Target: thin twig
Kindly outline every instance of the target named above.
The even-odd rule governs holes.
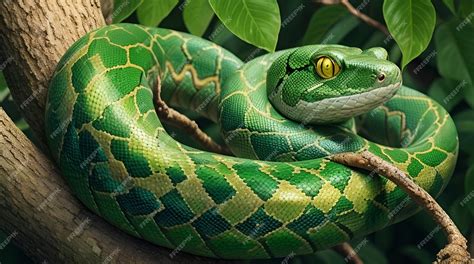
[[[363,264],[363,261],[362,261],[357,253],[349,243],[346,242],[339,245],[333,247],[333,251],[334,250],[343,257],[345,261],[354,264]]]
[[[467,249],[467,240],[465,239],[449,216],[434,199],[434,198],[418,185],[408,176],[404,172],[393,165],[366,150],[359,153],[342,153],[331,156],[330,159],[336,162],[343,164],[368,170],[372,170],[384,176],[401,188],[416,202],[428,212],[444,231],[447,235],[448,245],[437,254],[437,259],[435,263],[471,263],[470,255]]]
[[[369,25],[383,32],[385,35],[390,36],[390,34],[388,30],[384,25],[372,18],[365,14],[361,12],[359,8],[355,8],[348,0],[318,0],[314,1],[325,5],[329,5],[340,4],[342,5],[353,15]]]
[[[210,137],[206,133],[200,129],[196,122],[190,119],[186,116],[182,114],[170,107],[162,100],[160,95],[161,87],[161,82],[158,76],[155,90],[156,92],[155,101],[154,99],[155,108],[160,119],[161,120],[167,123],[183,130],[192,137],[203,146],[203,147],[212,152],[224,154],[228,155],[232,155],[230,151],[226,146],[222,146],[218,144]]]
[[[358,9],[354,8],[348,0],[341,0],[341,4],[347,8],[347,9],[350,13],[374,28],[378,29],[388,36],[390,35],[390,34],[387,28],[382,24],[363,13]]]

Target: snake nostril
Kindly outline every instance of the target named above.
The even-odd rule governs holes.
[[[381,74],[378,74],[377,78],[379,82],[381,82],[385,80],[385,74],[383,73],[379,73]]]

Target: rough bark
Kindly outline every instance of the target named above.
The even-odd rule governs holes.
[[[76,0],[72,1],[56,0],[1,0],[0,5],[0,64],[4,70],[4,74],[14,99],[31,128],[41,141],[44,142],[44,113],[48,83],[57,63],[69,46],[86,33],[105,24],[101,11],[99,0]]]

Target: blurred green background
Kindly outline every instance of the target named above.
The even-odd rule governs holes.
[[[289,1],[280,0],[278,4],[282,20],[276,50],[308,44],[323,43],[335,43],[363,48],[379,46],[385,48],[389,53],[389,59],[401,66],[402,62],[402,50],[406,50],[406,43],[415,42],[427,34],[426,44],[421,48],[422,52],[403,68],[403,76],[404,84],[430,95],[448,110],[455,120],[460,138],[460,153],[456,170],[448,187],[438,199],[442,207],[446,209],[463,234],[472,242],[474,234],[474,199],[468,199],[474,195],[474,87],[472,82],[474,75],[474,26],[470,20],[474,20],[474,0],[445,0],[441,1],[417,0],[434,6],[435,27],[433,31],[415,35],[413,39],[406,39],[406,32],[411,25],[401,21],[397,28],[388,22],[398,18],[383,13],[384,1],[351,1],[353,6],[384,25],[386,20],[394,37],[390,37],[354,17],[342,5],[323,5],[310,1],[297,0]],[[113,18],[115,22],[125,19],[125,22],[148,24],[199,34],[228,49],[245,61],[266,53],[265,49],[260,49],[242,40],[231,32],[228,27],[242,37],[242,32],[234,25],[223,25],[213,12],[206,0],[193,0],[189,2],[174,0],[153,1],[149,0],[127,0],[127,5],[122,1],[116,0]],[[421,212],[404,222],[391,226],[364,239],[360,239],[350,242],[366,263],[432,263],[436,254],[445,244],[446,240],[442,232],[438,232],[435,224],[425,212]],[[11,97],[3,75],[0,71],[0,104],[21,130],[31,137],[31,132]],[[288,263],[345,263],[344,259],[332,251],[326,250],[312,255],[268,261],[256,261],[256,263],[280,263],[284,260]],[[9,243],[6,247],[0,250],[0,263],[28,263],[32,262],[13,243]],[[198,122],[208,133],[218,133],[206,120],[198,118]],[[0,244],[10,234],[0,234]],[[427,243],[418,247],[426,237]],[[425,20],[427,15],[423,14],[420,20]],[[192,2],[206,1],[200,5]],[[406,61],[410,54],[404,52]],[[272,43],[263,43],[267,46]]]

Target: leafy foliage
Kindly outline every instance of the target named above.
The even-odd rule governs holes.
[[[444,78],[439,78],[432,83],[428,91],[428,95],[439,102],[444,102],[444,108],[449,111],[453,109],[463,99],[464,95],[464,90],[459,91],[459,92],[452,96],[450,96],[453,87],[455,87],[459,84],[456,81]],[[451,99],[447,100],[448,96]]]
[[[454,0],[443,0],[444,3],[449,9],[454,15],[455,13]]]
[[[209,0],[188,0],[185,5],[183,12],[183,16],[184,22],[189,32],[193,34],[198,36],[202,36],[212,20],[214,13],[208,1]]]
[[[446,108],[454,118],[460,139],[460,151],[457,167],[450,183],[438,200],[459,226],[462,232],[468,237],[474,230],[474,139],[474,54],[472,50],[474,46],[474,0],[445,0],[441,1],[415,0],[351,1],[356,9],[387,26],[392,36],[387,36],[351,15],[340,5],[316,5],[312,1],[298,0],[291,1],[273,0],[115,0],[114,22],[122,21],[169,28],[184,31],[207,38],[228,49],[246,61],[260,55],[265,51],[294,47],[304,44],[333,43],[364,48],[379,46],[386,48],[392,61],[403,66],[404,84],[428,94]],[[422,212],[401,223],[388,227],[363,239],[350,241],[365,263],[431,263],[438,250],[444,246],[445,238],[426,213]],[[288,256],[286,263],[347,263],[338,255],[328,249],[312,255],[298,257]],[[21,117],[6,88],[3,78],[0,73],[0,104],[21,128],[28,133],[27,125]],[[24,262],[17,250],[10,244],[7,249],[0,251],[0,262],[5,263]],[[197,119],[198,124],[211,135],[219,133],[207,120]],[[420,246],[420,241],[427,237],[431,237],[426,245]],[[280,263],[286,259],[270,261],[253,263]]]
[[[132,14],[143,2],[143,0],[115,0],[114,3],[114,11],[112,15],[112,19],[113,23],[118,23],[122,21]]]
[[[474,66],[471,61],[474,61],[474,53],[470,51],[474,45],[474,28],[470,26],[463,26],[462,21],[454,19],[446,23],[444,23],[438,27],[435,37],[435,41],[438,51],[437,65],[441,75],[448,78],[460,81],[464,80],[469,83],[472,84],[474,80]]]
[[[171,11],[178,3],[178,0],[162,0],[158,1],[154,0],[144,0],[142,4],[138,7],[137,12],[137,16],[140,23],[147,26],[157,26]]]
[[[435,10],[430,0],[409,0],[405,1],[389,0],[385,0],[383,7],[383,14],[389,30],[400,47],[403,54],[402,64],[402,68],[406,66],[411,60],[421,54],[426,48],[429,43],[435,26],[436,18]]]
[[[274,51],[276,46],[281,22],[280,21],[280,13],[276,0],[237,0],[231,1],[209,0],[210,4],[217,15],[227,28],[242,39],[258,47],[263,48],[269,51]]]
[[[320,8],[316,11],[312,17],[308,25],[308,28],[302,40],[303,44],[317,44],[329,42],[327,34],[335,24],[343,18],[349,16],[347,9],[340,5],[331,5]]]

